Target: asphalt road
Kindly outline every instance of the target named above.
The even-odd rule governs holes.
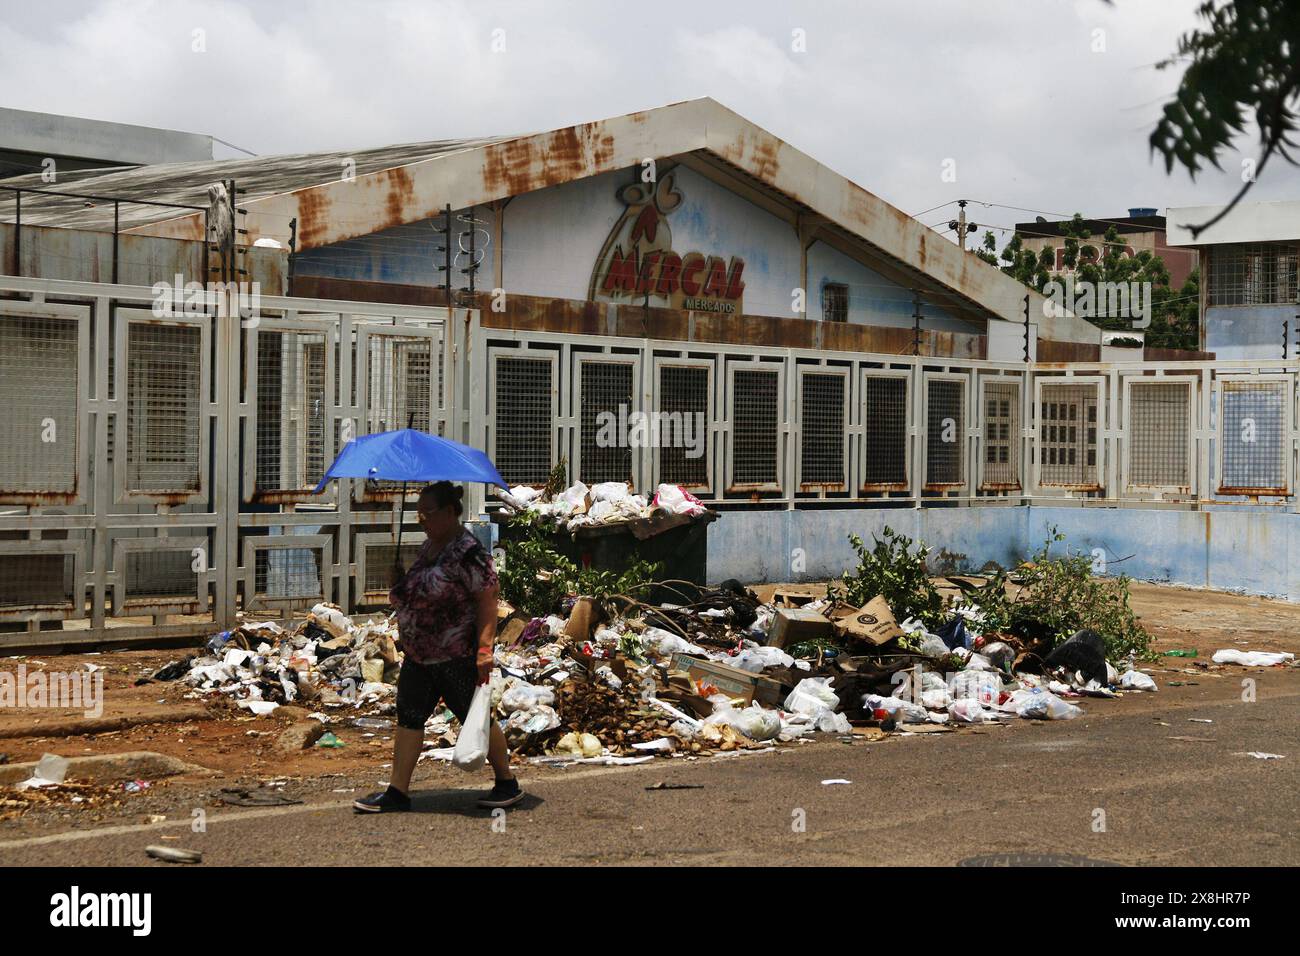
[[[1127,865],[1296,865],[1300,854],[1294,802],[1300,779],[1300,671],[1224,669],[1223,676],[1160,674],[1157,694],[1084,702],[1085,718],[1066,722],[1013,721],[1004,727],[846,743],[834,738],[765,753],[687,760],[659,760],[640,767],[521,771],[529,799],[498,818],[473,807],[473,796],[488,774],[470,778],[447,766],[420,767],[415,813],[357,817],[349,807],[354,794],[331,791],[353,787],[362,795],[382,776],[330,781],[330,789],[304,792],[304,806],[210,810],[204,833],[193,833],[185,811],[164,822],[16,836],[11,830],[0,841],[0,865],[160,865],[146,858],[143,847],[154,842],[202,851],[207,865],[563,864],[951,865],[1003,854],[1026,861],[1048,855]],[[1257,681],[1257,702],[1241,701],[1243,677]],[[662,781],[701,788],[647,791],[646,787]],[[1286,755],[1278,761],[1252,758],[1249,750]],[[1170,678],[1197,682],[1195,686],[1167,686]],[[849,784],[823,785],[834,777]]]

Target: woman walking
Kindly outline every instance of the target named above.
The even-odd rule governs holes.
[[[422,489],[417,506],[418,519],[427,539],[410,570],[402,574],[389,595],[396,612],[404,658],[397,683],[397,720],[391,781],[387,789],[354,802],[356,812],[406,811],[410,809],[409,784],[423,746],[425,725],[441,698],[463,724],[476,686],[490,681],[497,622],[498,581],[491,557],[461,522],[463,489],[443,480]],[[488,760],[495,774],[494,788],[477,800],[482,808],[512,807],[524,796],[511,770],[505,737],[495,721],[491,722]]]

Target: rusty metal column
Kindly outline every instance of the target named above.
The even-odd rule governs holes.
[[[14,244],[14,264],[12,274],[16,276],[21,276],[21,247],[22,227],[21,210],[22,190],[15,190],[15,221]]]
[[[115,199],[114,206],[113,243],[112,250],[112,283],[116,285],[119,281],[119,238],[120,216],[120,202]]]

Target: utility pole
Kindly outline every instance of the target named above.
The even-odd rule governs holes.
[[[959,210],[959,218],[949,221],[949,228],[956,231],[958,235],[959,246],[964,252],[966,248],[965,244],[967,235],[975,232],[978,227],[976,223],[968,223],[966,219],[966,211],[967,199],[958,200]]]

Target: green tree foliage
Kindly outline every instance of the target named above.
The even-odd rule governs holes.
[[[861,607],[877,596],[883,596],[899,622],[915,616],[931,631],[943,623],[943,601],[928,574],[926,563],[930,548],[886,527],[881,538],[873,535],[873,546],[870,550],[856,534],[849,534],[849,540],[858,556],[858,567],[843,574],[843,588],[832,586],[828,588],[828,597]]]
[[[1076,282],[1099,283],[1151,283],[1151,325],[1146,331],[1146,343],[1154,347],[1197,349],[1199,337],[1199,274],[1194,271],[1180,289],[1172,290],[1170,283],[1170,274],[1163,261],[1149,250],[1141,250],[1131,257],[1124,255],[1125,244],[1114,225],[1109,226],[1100,243],[1093,242],[1090,229],[1078,212],[1062,228],[1062,264]],[[1052,279],[1060,281],[1065,277],[1053,273],[1057,258],[1055,246],[1046,246],[1038,252],[1026,248],[1019,233],[1014,234],[998,257],[995,235],[990,231],[985,234],[978,256],[1040,294]],[[1106,330],[1128,330],[1133,328],[1133,316],[1125,314],[1090,318],[1097,325]]]
[[[1194,178],[1207,162],[1221,169],[1219,155],[1230,149],[1233,138],[1244,131],[1248,120],[1253,121],[1259,133],[1260,154],[1252,172],[1224,211],[1202,224],[1188,224],[1194,236],[1221,218],[1244,196],[1274,153],[1295,165],[1296,161],[1286,150],[1295,145],[1288,137],[1296,128],[1295,104],[1300,94],[1300,64],[1296,55],[1300,40],[1300,5],[1291,0],[1205,0],[1196,11],[1202,27],[1181,36],[1175,54],[1157,65],[1161,70],[1188,63],[1172,100],[1167,105],[1149,140],[1152,152],[1161,154],[1168,172],[1180,164]]]
[[[526,527],[527,533],[523,540],[503,544],[504,556],[498,569],[502,598],[528,616],[542,616],[561,612],[566,598],[581,595],[603,601],[615,595],[636,593],[647,583],[662,579],[664,572],[663,564],[639,561],[620,572],[584,568],[555,550],[549,525],[531,515],[514,519]]]
[[[1065,539],[1054,527],[1047,541],[1029,560],[1021,563],[1013,572],[999,571],[979,585],[953,580],[984,615],[986,629],[1009,633],[1027,640],[1046,640],[1051,648],[1081,629],[1095,629],[1104,639],[1108,660],[1119,661],[1132,654],[1144,658],[1151,657],[1151,636],[1136,617],[1130,605],[1130,579],[1125,576],[1103,577],[1092,574],[1092,557],[1083,553],[1052,554],[1052,545]]]

